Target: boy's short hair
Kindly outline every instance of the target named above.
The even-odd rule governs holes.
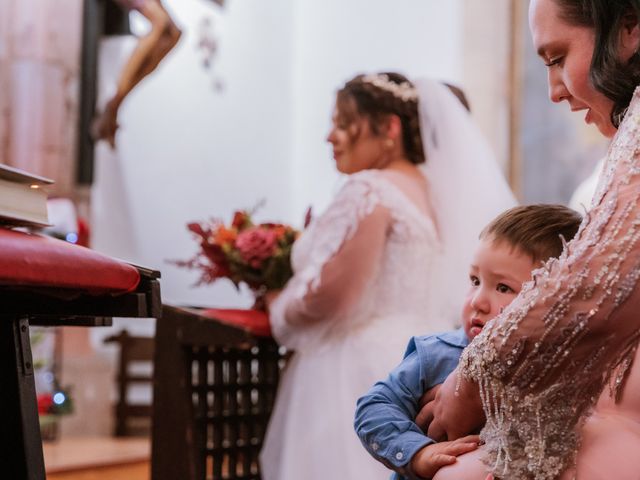
[[[582,217],[577,211],[561,205],[547,204],[536,204],[515,207],[503,212],[484,228],[480,235],[481,240],[490,236],[497,242],[505,242],[531,256],[535,263],[545,261],[552,257],[559,257],[562,252],[564,246],[561,235],[567,243],[574,237],[578,230],[582,221]]]

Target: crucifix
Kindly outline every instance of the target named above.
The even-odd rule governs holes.
[[[124,99],[139,82],[154,71],[159,64],[178,42],[181,32],[160,0],[84,0],[81,97],[80,106],[80,126],[78,138],[78,184],[91,184],[93,179],[94,143],[105,139],[111,146],[115,147],[118,124],[118,111]],[[107,102],[102,111],[96,113],[97,87],[97,63],[99,40],[103,35],[130,34],[128,15],[131,10],[136,10],[150,22],[151,30],[141,38],[122,69],[117,82],[116,92]],[[210,0],[220,7],[224,6],[225,0]]]

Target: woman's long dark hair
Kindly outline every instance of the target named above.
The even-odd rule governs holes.
[[[619,32],[627,22],[640,22],[640,0],[555,0],[559,7],[564,20],[577,25],[593,28],[595,32],[595,47],[590,70],[590,78],[595,88],[613,101],[614,105],[611,115],[611,120],[614,126],[618,127],[631,100],[634,90],[640,83],[640,56],[637,51],[626,63],[620,61],[618,57],[619,43]]]

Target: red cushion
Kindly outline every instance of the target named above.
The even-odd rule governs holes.
[[[259,310],[221,309],[208,309],[198,312],[203,316],[236,326],[245,330],[257,336],[271,337],[271,330],[269,320],[267,313]]]
[[[136,268],[124,262],[116,260],[86,248],[49,237],[31,234],[0,228],[0,285],[26,286],[80,290],[95,294],[116,293],[125,293],[135,290],[140,280],[140,275]]]

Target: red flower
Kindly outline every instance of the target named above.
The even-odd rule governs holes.
[[[260,268],[264,260],[272,256],[277,246],[278,235],[276,231],[259,227],[253,227],[240,233],[237,238],[236,242],[236,246],[243,260],[249,264],[253,268]]]
[[[238,230],[242,230],[250,226],[251,226],[251,220],[247,212],[243,211],[236,211],[233,218],[232,223],[232,227]]]
[[[201,224],[197,222],[192,222],[187,225],[187,228],[194,233],[199,236],[206,238],[207,234],[207,233],[203,228]]]
[[[45,393],[37,395],[38,414],[46,414],[51,412],[53,405],[53,399],[51,393]]]
[[[276,236],[278,240],[283,239],[286,234],[292,229],[285,225],[277,223],[264,223],[260,225],[260,226],[268,230],[275,232]]]
[[[231,272],[228,260],[221,246],[216,244],[202,242],[202,250],[204,254],[209,260],[214,267],[213,277],[216,278],[229,276]]]

